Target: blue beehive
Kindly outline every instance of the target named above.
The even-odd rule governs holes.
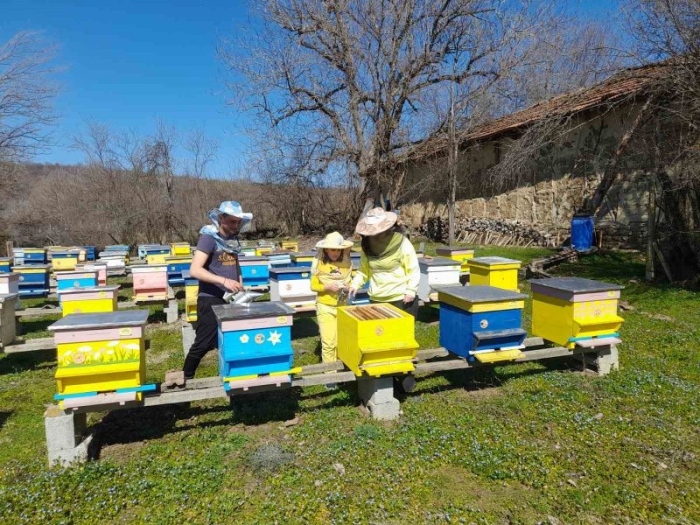
[[[448,350],[470,361],[489,362],[514,359],[520,355],[526,333],[522,328],[522,312],[525,296],[515,292],[489,286],[466,286],[464,287],[446,287],[438,290],[438,297],[440,304],[440,344]]]
[[[219,373],[224,382],[256,376],[287,372],[291,371],[293,360],[293,349],[291,343],[291,328],[294,310],[281,302],[254,302],[242,305],[227,304],[214,306],[213,310],[218,323]]]
[[[246,287],[269,287],[269,265],[267,257],[257,256],[245,256],[243,257],[239,257],[239,263],[243,280],[243,285]]]
[[[15,266],[12,272],[20,274],[19,287],[19,293],[20,297],[37,296],[46,296],[49,292],[49,265],[26,265],[24,266]]]
[[[85,260],[88,261],[95,261],[96,259],[96,253],[95,246],[83,246],[83,247],[85,251]]]
[[[168,284],[173,285],[181,285],[185,284],[185,278],[183,274],[185,271],[189,272],[192,260],[192,257],[170,257],[165,260],[167,267]]]
[[[41,265],[46,264],[47,260],[47,253],[45,249],[33,248],[23,248],[23,265]]]
[[[10,273],[11,271],[12,264],[12,260],[9,258],[0,258],[0,273]]]
[[[98,286],[98,271],[94,270],[90,271],[86,270],[69,271],[61,272],[56,274],[57,290],[60,295],[61,290],[77,288],[92,288]]]

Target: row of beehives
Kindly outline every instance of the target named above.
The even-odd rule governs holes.
[[[152,387],[144,384],[143,330],[148,313],[133,311],[105,314],[73,314],[49,327],[56,335],[58,366],[58,399],[65,407],[114,402],[118,400],[138,399],[142,391]],[[294,309],[281,302],[272,301],[237,305],[214,306],[218,326],[219,374],[225,389],[237,391],[257,381],[294,375],[294,355],[291,338]],[[440,304],[440,345],[454,354],[470,361],[491,362],[516,360],[523,352],[526,333],[522,326],[522,311],[526,297],[519,293],[490,286],[455,286],[442,289],[437,293]],[[617,331],[623,321],[616,313],[621,286],[577,278],[555,278],[532,281],[533,309],[532,335],[541,337],[550,343],[568,348],[606,346],[619,342]],[[338,308],[338,357],[357,376],[394,375],[413,371],[418,345],[414,337],[414,317],[391,305],[372,304]]]

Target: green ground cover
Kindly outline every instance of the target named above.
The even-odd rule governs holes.
[[[623,298],[632,309],[621,313],[626,320],[621,330],[620,370],[604,377],[581,373],[566,359],[507,365],[489,369],[447,372],[419,377],[415,391],[400,396],[402,416],[395,422],[374,422],[359,408],[354,384],[329,392],[323,386],[244,397],[232,404],[217,400],[150,409],[123,410],[89,415],[89,423],[101,443],[99,461],[64,469],[47,467],[42,413],[44,405],[50,402],[55,389],[53,352],[0,355],[0,523],[314,523],[700,523],[700,358],[700,322],[699,293],[643,282],[644,262],[634,253],[607,253],[585,257],[579,262],[558,267],[556,274],[584,276],[624,285]],[[182,366],[182,351],[179,332],[159,321],[154,310],[149,328],[147,381],[160,381],[165,370]],[[294,322],[295,365],[320,361],[315,316],[306,314]],[[438,347],[437,306],[423,306],[415,333],[422,348]],[[527,261],[547,250],[486,247],[477,249],[478,255],[499,255]],[[218,369],[212,352],[197,373],[202,377],[215,375]],[[34,319],[24,328],[43,335],[49,319]],[[523,325],[529,329],[529,300]]]

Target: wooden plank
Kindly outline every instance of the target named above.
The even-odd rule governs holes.
[[[4,347],[2,352],[9,354],[32,351],[51,350],[56,349],[56,345],[53,337],[47,338],[40,338],[23,341],[24,340],[17,340],[11,344]]]

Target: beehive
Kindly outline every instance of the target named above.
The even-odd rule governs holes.
[[[271,246],[259,246],[255,248],[255,255],[260,257],[265,256],[273,251],[273,247]]]
[[[311,290],[310,281],[310,267],[271,268],[270,272],[270,301],[279,301],[294,307],[300,307],[313,305],[316,300],[316,293]]]
[[[22,248],[23,260],[23,265],[44,265],[47,261],[47,253],[45,249],[33,248]]]
[[[287,250],[295,252],[299,251],[298,250],[298,241],[281,241],[280,244],[280,248],[283,250]]]
[[[375,377],[414,371],[413,359],[416,355],[418,347],[414,334],[414,319],[412,315],[389,304],[371,304],[369,305],[338,307],[338,358],[359,377],[364,374]]]
[[[437,300],[437,287],[452,286],[460,286],[460,264],[456,261],[445,257],[425,258],[419,259],[420,275],[418,291],[418,297],[425,302]]]
[[[518,270],[522,264],[521,261],[500,257],[480,257],[469,259],[468,261],[470,276],[470,284],[475,285],[491,286],[513,291],[519,291],[518,284]]]
[[[6,273],[2,272],[4,273],[0,273],[0,294],[19,294],[19,288],[20,274],[14,273]]]
[[[189,243],[177,242],[179,243],[171,243],[170,247],[170,251],[171,257],[180,257],[191,258],[191,249]]]
[[[448,258],[460,263],[460,272],[463,274],[469,274],[469,266],[468,261],[474,257],[474,250],[466,247],[446,246],[441,246],[436,248],[436,255]]]
[[[269,287],[269,265],[266,257],[250,256],[244,256],[239,258],[239,263],[243,280],[243,285],[246,287]]]
[[[120,285],[113,285],[111,286],[98,287],[66,288],[60,291],[59,296],[63,317],[73,314],[102,313],[117,311],[118,290]]]
[[[165,261],[167,265],[167,274],[168,284],[173,285],[181,285],[185,283],[183,272],[189,270],[192,261],[192,257],[168,257]]]
[[[86,245],[88,246],[82,246],[85,251],[85,261],[95,261],[96,257],[96,251],[94,246]]]
[[[12,259],[10,258],[0,258],[0,273],[7,273],[11,272],[12,263]]]
[[[13,267],[13,273],[19,274],[19,293],[21,297],[30,296],[46,296],[49,292],[49,269],[48,265],[37,265],[17,266]]]
[[[57,348],[57,370],[55,376],[57,383],[57,399],[64,400],[73,398],[93,396],[103,392],[138,392],[144,387],[145,369],[145,356],[144,331],[149,312],[145,309],[119,312],[69,315],[48,327],[53,332]]]
[[[19,297],[18,293],[0,293],[0,346],[4,348],[15,340],[16,334],[16,325],[15,314]]]
[[[284,268],[292,266],[291,255],[289,251],[274,251],[267,254],[270,269],[271,268]]]
[[[86,270],[75,270],[73,271],[65,271],[56,273],[57,289],[59,293],[63,290],[69,288],[93,288],[98,286],[98,271],[94,270],[90,271]]]
[[[197,321],[197,301],[199,288],[199,284],[198,280],[190,276],[189,270],[183,271],[183,276],[185,283],[185,308],[186,320],[189,322],[193,322]]]
[[[78,263],[80,252],[79,250],[62,250],[52,252],[51,264],[54,271],[74,271]]]
[[[442,288],[438,294],[440,305],[440,344],[449,351],[470,361],[489,362],[512,360],[520,356],[526,332],[522,327],[522,312],[525,296],[518,293],[490,286],[471,285],[471,286]]]
[[[107,264],[103,262],[90,262],[92,263],[80,264],[76,267],[76,271],[87,271],[91,272],[93,271],[97,273],[97,286],[105,286],[107,283]]]
[[[269,374],[289,373],[293,363],[293,349],[291,343],[291,330],[293,309],[281,302],[255,302],[243,305],[228,304],[212,306],[218,323],[219,372],[224,382]]]
[[[166,245],[155,245],[147,248],[146,253],[146,260],[148,265],[162,265],[166,263],[166,259],[170,257],[170,246]]]
[[[133,298],[135,302],[154,301],[164,301],[168,299],[168,285],[167,264],[150,264],[148,265],[138,265],[132,266],[133,290]]]
[[[576,346],[591,347],[618,343],[618,331],[624,320],[617,315],[621,286],[577,277],[563,277],[546,279],[530,280],[533,295],[532,310],[532,334],[557,344],[572,349]]]
[[[293,253],[291,256],[292,260],[292,264],[297,267],[305,266],[310,267],[313,261],[317,254],[315,251],[308,251],[310,252]]]

